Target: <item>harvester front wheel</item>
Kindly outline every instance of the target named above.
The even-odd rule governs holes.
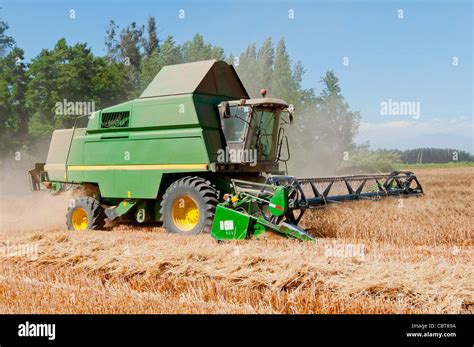
[[[105,215],[104,210],[94,198],[88,197],[79,197],[81,198],[74,199],[68,209],[66,217],[67,217],[67,225],[69,230],[99,230],[103,228],[105,224]]]
[[[210,182],[200,177],[185,177],[172,183],[168,188],[163,196],[161,204],[161,219],[165,227],[169,232],[187,235],[193,235],[203,233],[210,233],[214,216],[215,208],[218,202],[218,192]]]

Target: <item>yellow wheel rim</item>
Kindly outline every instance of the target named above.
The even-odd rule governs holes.
[[[178,197],[174,200],[172,207],[172,220],[176,227],[185,232],[190,231],[195,228],[198,223],[199,219],[199,209],[197,204],[195,200],[191,197],[187,195]]]
[[[82,208],[77,208],[73,211],[72,216],[72,224],[74,229],[77,230],[86,230],[88,226],[89,222],[88,217],[86,211]]]

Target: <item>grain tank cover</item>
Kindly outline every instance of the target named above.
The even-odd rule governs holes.
[[[211,60],[197,62],[165,66],[161,70],[144,91],[139,98],[145,98],[198,93],[202,94],[224,96],[236,99],[249,98],[249,97],[233,66],[221,61]]]

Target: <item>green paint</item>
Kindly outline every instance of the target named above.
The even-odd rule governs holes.
[[[231,178],[250,177],[258,181],[261,173],[281,173],[275,152],[277,145],[280,122],[280,113],[289,106],[282,100],[271,98],[250,99],[233,67],[226,63],[212,60],[164,67],[139,98],[106,108],[91,114],[86,128],[62,129],[54,131],[45,167],[47,175],[54,189],[64,183],[89,184],[98,187],[100,193],[97,197],[102,204],[116,206],[117,215],[123,215],[130,212],[132,201],[150,200],[149,208],[157,221],[159,217],[159,206],[161,196],[173,181],[187,175],[204,177],[221,188],[221,193],[229,191]],[[231,107],[240,107],[243,99],[246,105],[248,120],[239,120],[253,125],[245,128],[241,142],[227,142],[224,130],[230,124],[227,117],[221,114],[223,103],[228,102]],[[256,164],[245,160],[220,162],[223,150],[230,147],[234,150],[258,152],[255,156]],[[251,222],[250,218],[229,212],[237,217],[236,229],[233,238],[242,238],[246,236],[245,225]],[[274,203],[286,208],[283,195],[277,194]],[[147,217],[148,209],[143,209],[145,213],[135,218],[141,219]],[[119,201],[127,201],[124,205]]]
[[[272,215],[279,217],[279,216],[283,216],[286,212],[288,208],[288,196],[286,192],[284,187],[280,186],[276,188],[274,193],[269,203],[269,210]]]
[[[118,204],[114,211],[117,217],[119,217],[125,214],[131,210],[137,203],[137,201],[135,200],[124,200]]]
[[[277,224],[265,219],[260,211],[259,207],[267,205],[268,209],[272,216],[277,217],[283,217],[288,208],[288,193],[286,187],[280,186],[269,186],[264,184],[260,184],[261,187],[270,187],[274,190],[272,194],[267,191],[263,194],[240,191],[236,196],[238,199],[235,203],[230,199],[217,205],[211,236],[218,240],[237,240],[262,237],[267,231],[272,231],[283,237],[298,239],[302,241],[313,241],[314,239],[302,229],[288,222],[282,221]],[[254,183],[254,187],[258,184]]]
[[[247,236],[247,232],[249,225],[251,221],[251,217],[238,211],[232,209],[226,208],[224,204],[219,204],[216,208],[214,222],[212,227],[211,236],[217,240],[226,240],[245,239]]]

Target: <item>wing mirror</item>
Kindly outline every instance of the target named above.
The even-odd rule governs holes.
[[[290,124],[293,124],[294,116],[294,114],[295,108],[293,104],[290,104],[288,107],[288,111]]]

